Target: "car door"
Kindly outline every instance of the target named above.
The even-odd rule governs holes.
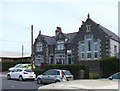
[[[18,80],[19,78],[19,76],[22,75],[22,69],[17,69],[16,75],[15,75]]]
[[[16,79],[17,69],[14,70],[10,72],[12,73],[10,74],[11,78],[12,78]]]
[[[51,74],[49,79],[50,83],[52,83],[56,81],[56,79],[60,79],[60,71],[54,70]]]
[[[49,83],[50,81],[49,80],[51,72],[51,70],[47,70],[49,71],[44,72],[41,77],[42,82],[45,83]]]

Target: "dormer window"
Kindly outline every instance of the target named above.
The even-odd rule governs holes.
[[[90,32],[91,30],[91,25],[86,25],[86,32]]]
[[[62,38],[62,36],[63,35],[59,34],[59,38]]]
[[[64,41],[58,41],[57,44],[57,50],[64,50]]]
[[[39,43],[36,43],[36,52],[41,52],[43,49],[43,44],[41,42],[37,42]]]

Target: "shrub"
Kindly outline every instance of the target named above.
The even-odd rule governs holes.
[[[89,78],[89,70],[88,66],[84,65],[74,64],[66,65],[56,64],[52,64],[50,65],[46,65],[45,70],[52,69],[59,69],[68,70],[74,75],[74,79],[79,79],[80,77],[80,71],[82,68],[85,72],[84,76],[86,76],[83,78]]]
[[[22,61],[24,62],[20,61],[15,61],[13,62],[1,62],[2,66],[1,68],[3,69],[0,69],[2,71],[6,71],[11,67],[15,66],[16,64],[23,63],[31,63],[27,61]]]
[[[116,57],[108,57],[110,58],[105,58],[100,60],[100,68],[102,77],[108,77],[113,74],[119,71],[118,66],[119,68],[119,63]]]
[[[34,71],[36,75],[36,76],[40,75],[46,71],[44,69],[40,69],[36,68]]]

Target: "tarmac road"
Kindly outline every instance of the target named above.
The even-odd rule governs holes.
[[[1,73],[0,71],[0,81],[2,85],[0,87],[1,88],[3,89],[0,91],[37,91],[37,89],[41,86],[43,86],[43,84],[38,84],[36,83],[38,82],[29,80],[25,81],[21,81],[21,82],[17,80],[7,80],[6,76],[7,72],[3,72]]]

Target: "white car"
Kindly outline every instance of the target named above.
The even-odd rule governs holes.
[[[120,84],[118,85],[118,82],[110,80],[103,80],[97,79],[99,80],[76,80],[64,82],[56,83],[43,86],[39,87],[37,91],[120,91],[120,90],[119,86]]]
[[[32,64],[16,64],[15,66],[8,69],[9,72],[17,68],[26,68]]]
[[[36,76],[36,75],[31,69],[21,68],[17,68],[7,73],[7,78],[8,80],[13,79],[18,79],[20,81],[28,79],[35,80]]]

